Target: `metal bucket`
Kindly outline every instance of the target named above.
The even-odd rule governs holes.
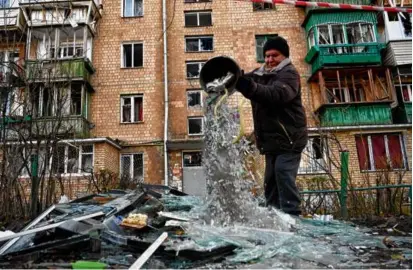
[[[205,63],[202,68],[200,72],[200,84],[204,91],[208,92],[206,85],[214,80],[222,78],[226,76],[230,72],[234,75],[225,85],[229,95],[235,91],[235,86],[238,80],[241,75],[241,70],[237,63],[231,58],[226,56],[218,56],[213,58],[212,58]]]

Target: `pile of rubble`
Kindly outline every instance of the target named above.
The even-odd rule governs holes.
[[[93,194],[65,203],[53,205],[25,227],[20,232],[0,235],[0,268],[71,268],[75,269],[90,268],[130,268],[137,269],[146,264],[152,268],[177,267],[176,263],[192,265],[196,262],[203,264],[207,261],[215,261],[231,253],[236,247],[230,244],[226,244],[212,248],[206,248],[198,245],[194,242],[188,245],[189,240],[179,223],[190,220],[172,213],[176,210],[191,210],[191,204],[177,206],[167,201],[162,201],[162,197],[186,196],[181,192],[164,186],[144,185],[140,188],[130,192],[114,190],[101,194]],[[160,256],[163,260],[156,260]]]

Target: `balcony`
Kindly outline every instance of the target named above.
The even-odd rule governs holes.
[[[317,70],[328,67],[340,67],[348,65],[380,65],[381,63],[381,56],[380,52],[383,47],[382,43],[367,43],[363,44],[345,44],[323,45],[314,45],[308,53],[305,59],[306,62],[312,65],[312,73],[314,74]]]
[[[91,62],[86,58],[72,58],[68,59],[61,59],[39,60],[26,60],[26,77],[29,81],[33,82],[52,81],[63,81],[72,80],[85,81],[90,82],[91,76],[95,71],[95,70]]]
[[[392,114],[390,105],[392,101],[378,101],[374,102],[341,103],[337,104],[324,104],[317,110],[320,120],[321,126],[325,127],[338,126],[348,126],[371,125],[377,125],[392,124]]]
[[[70,135],[76,138],[82,138],[89,137],[90,126],[90,122],[82,116],[78,115],[73,116],[68,116],[60,118],[50,117],[38,118],[33,120],[32,125],[32,134],[35,136],[46,136],[50,134],[65,135]]]
[[[29,115],[22,117],[7,117],[3,119],[4,123],[0,123],[0,128],[6,125],[6,138],[10,140],[18,140],[24,137],[28,138],[31,125],[31,136],[36,137],[44,137],[53,134],[60,136],[68,136],[76,138],[85,138],[89,137],[90,131],[90,122],[84,117],[79,115],[63,117],[59,119],[55,117],[47,117],[34,119]]]

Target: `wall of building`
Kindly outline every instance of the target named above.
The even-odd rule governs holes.
[[[93,51],[93,64],[96,70],[92,82],[94,88],[96,92],[92,94],[91,105],[91,120],[96,126],[92,131],[94,136],[106,136],[118,139],[127,144],[131,144],[139,142],[145,142],[163,139],[163,120],[164,116],[163,95],[163,54],[161,4],[161,0],[149,0],[144,2],[144,12],[142,17],[122,17],[121,1],[108,1],[104,2],[103,17],[99,24],[98,35],[94,38]],[[120,124],[120,98],[121,94],[143,94],[143,122],[131,124]],[[143,67],[133,68],[121,68],[121,50],[122,42],[143,42]]]

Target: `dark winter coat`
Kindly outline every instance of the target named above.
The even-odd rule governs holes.
[[[263,67],[257,69],[243,76],[252,78],[253,82],[249,90],[240,92],[246,97],[251,100],[253,115],[255,137],[257,146],[262,154],[272,153],[301,152],[305,147],[308,137],[305,112],[301,98],[301,88],[300,77],[297,71],[288,58],[287,58],[274,69],[269,72],[265,71]]]

